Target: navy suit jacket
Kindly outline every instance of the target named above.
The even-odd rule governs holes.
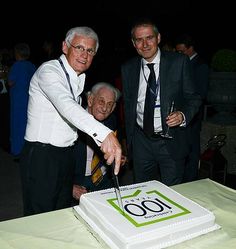
[[[162,129],[165,133],[167,126],[165,122],[170,105],[173,100],[175,101],[175,109],[184,113],[186,120],[187,126],[198,110],[201,103],[201,96],[197,93],[195,85],[193,81],[193,77],[192,66],[191,68],[189,57],[185,55],[173,52],[161,51],[160,66],[160,103],[161,107]],[[125,122],[127,143],[129,155],[132,157],[132,142],[136,121],[136,110],[138,94],[140,71],[142,57],[136,57],[123,64],[121,68],[123,89],[124,104]],[[167,148],[169,152],[176,159],[185,157],[189,150],[186,133],[186,128],[177,126],[170,129],[170,134],[175,138],[166,140]]]
[[[76,164],[75,163],[74,180],[74,184],[81,185],[83,182],[85,176],[87,157],[87,146],[88,142],[89,144],[101,159],[102,161],[104,158],[104,156],[100,149],[91,137],[85,133],[81,132],[83,131],[78,131],[78,135],[79,135],[77,142],[74,147],[75,158]],[[107,119],[102,122],[105,125],[114,131],[117,129],[117,122],[115,114],[111,114]],[[104,161],[104,165],[106,165],[105,160]],[[109,170],[112,167],[108,167]]]

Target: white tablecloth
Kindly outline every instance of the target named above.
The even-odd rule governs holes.
[[[32,216],[0,222],[0,249],[74,249],[107,248],[105,245],[100,244],[79,220],[73,215],[72,208],[68,208],[60,210]],[[183,195],[193,200],[214,213],[216,217],[216,222],[223,228],[171,247],[169,248],[182,249],[189,248],[202,249],[200,248],[211,249],[236,248],[236,191],[219,184],[208,179],[204,179],[195,182],[187,183],[174,186],[172,188]]]

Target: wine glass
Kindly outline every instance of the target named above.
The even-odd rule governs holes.
[[[164,138],[168,138],[169,139],[173,138],[169,133],[169,127],[168,125],[166,132],[163,134],[160,135]],[[171,104],[171,106],[170,106],[168,115],[172,113],[174,110],[174,101],[172,101]]]

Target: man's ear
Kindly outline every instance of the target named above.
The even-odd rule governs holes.
[[[64,40],[62,43],[62,50],[64,54],[67,54],[68,52],[68,46]]]
[[[161,41],[161,34],[159,32],[157,36],[158,41],[158,45]]]
[[[93,97],[91,93],[90,95],[88,95],[87,99],[88,107],[91,107],[93,102]]]

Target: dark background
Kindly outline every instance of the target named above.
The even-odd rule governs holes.
[[[69,28],[76,26],[91,26],[97,33],[100,40],[100,47],[93,64],[88,73],[95,80],[107,80],[112,79],[118,75],[120,64],[135,53],[130,40],[130,28],[133,21],[138,18],[144,16],[150,17],[156,22],[162,37],[162,42],[173,39],[179,34],[186,32],[193,36],[196,42],[196,49],[205,60],[210,63],[211,58],[214,52],[221,48],[227,48],[236,49],[235,26],[235,8],[227,1],[223,1],[219,4],[213,2],[201,1],[187,1],[181,0],[177,1],[154,1],[150,0],[128,1],[104,1],[98,0],[87,3],[84,1],[73,1],[43,2],[35,1],[31,3],[10,3],[5,5],[1,12],[6,14],[6,18],[2,19],[1,26],[1,31],[0,48],[12,48],[17,42],[26,42],[30,45],[32,52],[31,60],[36,61],[40,55],[42,45],[45,40],[52,40],[59,55],[61,52],[61,44]]]

